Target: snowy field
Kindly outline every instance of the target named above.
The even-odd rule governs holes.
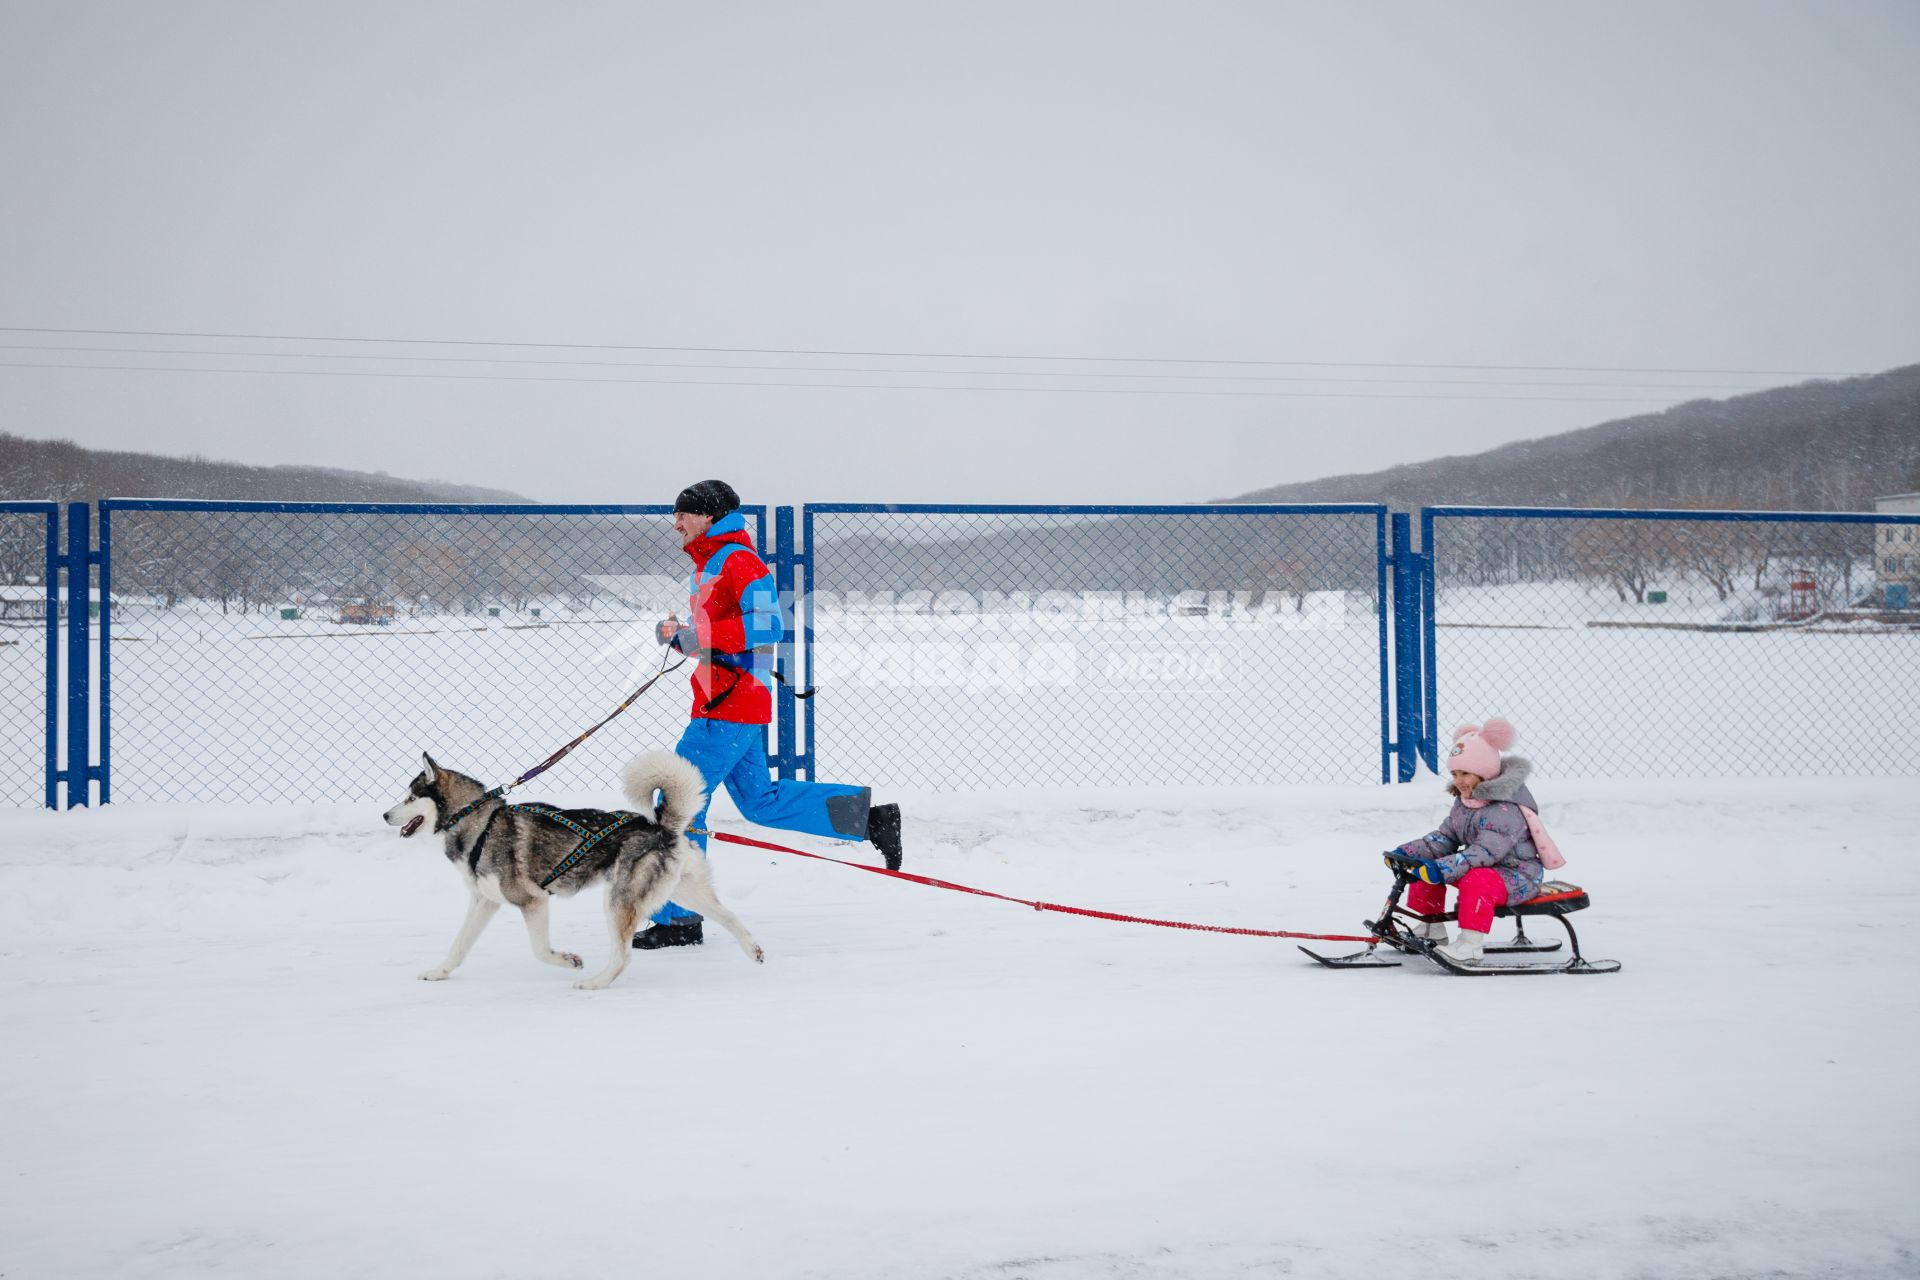
[[[376,804],[334,808],[152,808],[0,813],[0,1073],[0,1273],[8,1277],[802,1277],[1075,1280],[1145,1277],[1910,1277],[1920,1270],[1920,969],[1908,927],[1920,896],[1920,801],[1909,781],[1542,782],[1547,819],[1597,905],[1577,920],[1589,954],[1623,962],[1617,977],[1468,980],[1422,970],[1328,973],[1282,941],[1202,935],[1057,916],[770,853],[717,846],[719,887],[768,947],[759,969],[729,944],[640,957],[608,992],[572,991],[570,973],[534,963],[517,920],[503,912],[452,981],[423,983],[461,918],[464,895],[435,849],[382,829]],[[1431,779],[1412,787],[908,795],[910,869],[1019,895],[1212,922],[1349,933],[1383,896],[1377,849],[1431,827],[1443,804]],[[558,905],[555,941],[597,963],[605,943],[596,899]]]

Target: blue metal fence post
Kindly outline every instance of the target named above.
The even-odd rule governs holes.
[[[1374,591],[1378,654],[1378,675],[1380,778],[1382,784],[1392,783],[1395,775],[1395,734],[1392,720],[1393,684],[1390,666],[1391,634],[1389,623],[1393,590],[1389,583],[1388,513],[1384,506],[1376,513],[1374,535],[1375,548]]]
[[[800,638],[803,660],[800,682],[803,688],[812,688],[815,674],[814,657],[815,627],[814,510],[810,505],[802,507],[801,528],[801,550],[794,557],[801,567],[800,586],[802,601],[800,616],[802,631]],[[815,699],[809,698],[804,704],[804,724],[803,745],[798,760],[800,775],[807,780],[818,780],[816,772]]]
[[[772,561],[783,626],[783,637],[777,649],[776,670],[788,675],[776,685],[777,725],[777,747],[771,759],[777,778],[784,780],[796,778],[796,719],[798,703],[791,681],[797,669],[793,660],[796,618],[793,606],[795,586],[794,507],[783,505],[775,507]]]
[[[98,710],[98,764],[89,771],[98,784],[98,801],[102,806],[111,802],[112,722],[112,585],[111,500],[103,499],[99,505],[97,519],[98,530],[97,549],[91,557],[99,568],[98,585],[100,597]]]
[[[1393,588],[1393,633],[1395,721],[1394,752],[1397,758],[1397,781],[1412,781],[1417,768],[1417,751],[1424,738],[1426,694],[1424,685],[1426,638],[1423,620],[1427,622],[1425,604],[1428,577],[1426,557],[1412,548],[1409,514],[1395,512],[1391,517]]]
[[[90,726],[91,722],[89,620],[91,577],[91,531],[89,503],[70,503],[67,508],[67,554],[65,560],[67,623],[66,680],[67,687],[66,768],[61,775],[66,782],[66,806],[70,809],[89,805],[91,763]]]
[[[45,563],[43,573],[45,621],[44,678],[45,721],[44,728],[45,771],[44,802],[48,809],[59,809],[59,736],[60,693],[59,610],[62,561],[60,551],[59,506],[50,503],[46,512]]]
[[[1436,596],[1437,562],[1433,508],[1423,508],[1421,515],[1421,555],[1423,570],[1420,592],[1421,609],[1422,699],[1422,729],[1419,739],[1419,751],[1432,771],[1439,773],[1437,743],[1438,729],[1436,673],[1437,669]]]

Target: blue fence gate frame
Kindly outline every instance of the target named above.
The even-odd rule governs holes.
[[[60,548],[60,505],[50,501],[0,501],[0,518],[7,530],[8,572],[30,588],[26,573],[35,569],[40,591],[14,590],[7,601],[29,617],[36,602],[42,614],[39,626],[30,629],[40,637],[41,661],[36,679],[30,661],[20,663],[21,694],[33,687],[31,699],[17,702],[18,718],[5,726],[10,737],[41,759],[41,785],[17,792],[21,802],[36,796],[45,807],[58,808],[58,787],[64,776],[59,761],[62,710],[61,613],[66,596],[62,576],[66,564]],[[31,756],[25,754],[10,763],[9,774],[17,770],[23,779],[31,776]],[[28,656],[27,628],[20,629],[21,639],[6,642]],[[32,720],[39,719],[39,733],[32,733]]]
[[[1391,514],[1391,548],[1386,562],[1392,573],[1392,617],[1391,646],[1394,718],[1391,731],[1383,730],[1383,750],[1393,766],[1392,781],[1411,782],[1423,757],[1431,770],[1437,768],[1433,743],[1434,734],[1426,695],[1431,654],[1427,639],[1432,620],[1430,555],[1411,546],[1409,514],[1398,512]],[[1383,662],[1388,647],[1383,643]]]
[[[837,519],[846,524],[867,516],[870,529],[889,518],[902,518],[904,537],[928,534],[911,526],[972,517],[1036,522],[1050,519],[1108,521],[1222,522],[1223,537],[1232,519],[1250,520],[1296,518],[1339,550],[1326,556],[1327,561],[1347,563],[1360,576],[1346,580],[1348,589],[1362,588],[1372,597],[1367,702],[1377,709],[1377,725],[1367,736],[1381,782],[1391,781],[1404,748],[1394,731],[1394,683],[1390,674],[1388,515],[1382,504],[1132,505],[815,503],[802,506],[797,540],[789,545],[801,601],[798,623],[802,686],[812,687],[822,676],[818,645],[823,636],[817,603],[835,543],[822,541],[822,521]],[[801,736],[791,757],[796,776],[820,776],[820,716],[846,717],[843,684],[822,686],[819,698],[797,710]],[[1261,670],[1259,653],[1247,652],[1245,678],[1275,685],[1312,679],[1312,672]],[[1314,728],[1331,734],[1351,731],[1352,723]],[[832,773],[848,767],[838,760],[827,760],[825,770]],[[1303,601],[1311,585],[1303,576],[1296,595]],[[1024,584],[1039,591],[1049,584],[1029,580]],[[1268,761],[1277,781],[1280,761]],[[1312,577],[1316,569],[1291,570]],[[1417,691],[1410,701],[1417,716]]]
[[[794,658],[800,650],[795,605],[799,569],[804,560],[796,544],[794,506],[784,505],[774,508],[774,530],[770,545],[763,548],[763,557],[773,571],[783,624],[783,638],[777,650],[776,667],[779,677],[774,690],[775,711],[774,740],[768,747],[769,763],[777,778],[790,781],[799,777],[802,762],[797,745],[797,726],[801,699],[794,683],[798,670]]]
[[[1602,508],[1548,508],[1442,505],[1421,512],[1421,755],[1436,770],[1443,699],[1462,720],[1516,710],[1529,680],[1541,686],[1530,713],[1556,723],[1533,744],[1557,774],[1714,776],[1920,771],[1920,611],[1891,607],[1881,547],[1899,534],[1917,544],[1899,560],[1908,579],[1920,577],[1920,516],[1885,513]],[[1509,667],[1506,690],[1484,673]],[[1452,658],[1439,645],[1441,628],[1450,629]],[[1462,589],[1451,606],[1438,593]]]
[[[226,557],[258,564],[273,564],[301,554],[301,547],[287,530],[296,520],[317,539],[327,535],[348,541],[360,535],[348,523],[361,521],[361,531],[379,526],[385,541],[396,541],[395,527],[405,533],[419,523],[421,544],[432,548],[435,534],[445,546],[451,529],[498,535],[533,545],[539,538],[527,530],[562,531],[554,565],[539,568],[551,580],[587,581],[579,576],[593,567],[605,574],[638,574],[639,566],[622,563],[619,547],[642,546],[653,581],[660,584],[659,603],[623,611],[631,615],[608,622],[567,622],[555,619],[553,608],[532,608],[532,618],[508,618],[497,608],[483,611],[496,616],[461,616],[460,620],[477,626],[446,626],[453,633],[509,631],[560,633],[554,628],[603,626],[605,637],[627,637],[637,664],[651,664],[654,652],[652,607],[684,614],[688,564],[671,529],[665,526],[673,511],[665,505],[496,505],[492,503],[274,503],[270,501],[180,501],[176,499],[105,499],[98,513],[98,549],[88,548],[83,506],[69,527],[73,543],[66,562],[100,565],[100,626],[96,696],[98,715],[98,764],[69,780],[68,805],[86,804],[88,778],[98,782],[98,799],[104,805],[129,778],[128,768],[138,768],[138,785],[131,797],[139,800],[199,798],[324,798],[370,798],[372,782],[326,779],[326,788],[295,776],[291,764],[279,764],[284,775],[270,779],[276,786],[256,794],[230,787],[214,794],[204,782],[205,769],[195,757],[204,748],[183,724],[170,750],[180,753],[180,763],[157,760],[152,723],[141,723],[145,743],[131,759],[118,739],[127,728],[127,706],[117,696],[116,650],[133,635],[122,612],[139,603],[149,609],[137,625],[143,631],[166,631],[172,606],[125,595],[127,589],[152,591],[152,581],[131,588],[126,577],[136,565],[152,580],[151,567],[128,559],[143,552],[152,558],[152,547],[129,546],[128,523],[140,519],[133,531],[152,538],[160,523],[178,519],[191,527],[165,546],[165,556],[184,561],[197,557]],[[453,668],[449,681],[456,684],[466,675],[478,699],[464,724],[457,717],[460,707],[446,708],[464,740],[481,736],[477,725],[486,725],[491,770],[518,770],[535,762],[601,716],[632,689],[625,671],[613,678],[621,687],[614,687],[603,669],[596,675],[510,664],[488,668],[481,663],[465,675],[457,665],[463,658],[454,634],[439,653]],[[670,747],[685,721],[685,686],[669,679],[632,712],[574,759],[584,763],[592,750],[640,747]],[[221,661],[233,671],[236,651],[230,647],[209,660],[206,649],[194,649],[185,642],[193,628],[180,624],[163,635],[138,635],[143,654],[166,648],[169,640],[183,653],[171,660],[180,672],[218,681]],[[68,662],[81,679],[69,679],[69,708],[86,707],[86,654],[89,642],[84,609],[77,616],[69,616],[69,652],[82,655]],[[363,647],[359,651],[366,689],[376,689],[382,680],[403,680],[395,647]],[[312,735],[339,737],[340,759],[349,761],[366,754],[365,746],[353,742],[353,724],[331,723],[321,714],[309,717]],[[385,618],[404,625],[376,632],[369,628],[332,628],[304,619],[296,626],[326,642],[350,631],[359,635],[408,636],[403,618]],[[281,734],[270,742],[284,744],[289,736],[276,721],[297,717],[301,709],[288,706],[245,706],[248,721],[271,724]],[[275,645],[276,639],[301,640],[299,636],[251,635],[256,644],[258,670],[271,670],[276,651],[287,652],[289,645]],[[769,513],[767,507],[742,507],[757,544],[765,548],[771,565],[779,555],[765,545]],[[84,754],[73,754],[76,745],[84,746],[89,717],[69,715],[69,757],[84,760]],[[569,710],[555,710],[555,701],[541,697],[542,691],[564,691]],[[657,515],[659,529],[621,519]],[[136,714],[154,718],[152,690]],[[248,534],[273,531],[273,539],[261,539],[261,545],[248,545]],[[181,687],[182,708],[197,697],[193,688]],[[269,612],[256,601],[251,605],[267,629]],[[612,773],[603,779],[594,773],[594,785],[611,785]],[[430,725],[422,725],[421,734],[435,733]],[[511,696],[522,682],[518,703]],[[335,604],[326,604],[321,612],[332,612]],[[194,601],[188,586],[185,604]],[[541,547],[523,553],[533,558]],[[448,554],[462,550],[455,542]],[[419,747],[432,747],[432,741],[422,741]],[[225,603],[218,612],[225,621]],[[338,661],[331,672],[338,678]],[[601,556],[605,562],[587,562]]]
[[[67,808],[87,806],[94,782],[100,783],[102,804],[106,801],[104,765],[93,758],[92,732],[96,716],[100,721],[100,741],[105,744],[105,696],[96,708],[92,698],[94,662],[90,634],[96,566],[100,571],[100,615],[103,627],[106,615],[105,562],[93,547],[90,504],[74,502],[67,507],[67,551],[64,561],[68,595],[66,630],[66,766],[61,773]]]

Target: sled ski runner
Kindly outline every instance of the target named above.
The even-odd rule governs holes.
[[[1342,956],[1324,956],[1304,946],[1299,947],[1300,951],[1325,967],[1337,969],[1401,967],[1402,961],[1379,958],[1372,943],[1366,950]]]
[[[1402,967],[1403,961],[1381,957],[1378,949],[1383,945],[1405,954],[1426,957],[1448,973],[1464,976],[1512,976],[1538,974],[1602,974],[1619,972],[1618,960],[1589,960],[1581,954],[1579,938],[1567,916],[1591,906],[1590,896],[1581,887],[1562,881],[1547,881],[1536,896],[1519,905],[1495,907],[1495,917],[1515,919],[1516,931],[1510,941],[1485,946],[1485,955],[1542,954],[1559,951],[1560,940],[1534,941],[1525,933],[1525,919],[1536,916],[1552,917],[1564,931],[1571,953],[1566,960],[1546,963],[1500,962],[1463,963],[1438,952],[1435,942],[1412,934],[1406,922],[1431,924],[1455,921],[1457,912],[1421,914],[1399,904],[1410,876],[1395,865],[1395,885],[1378,920],[1365,922],[1365,927],[1375,938],[1364,950],[1341,956],[1323,956],[1302,946],[1300,950],[1324,967],[1338,969]]]

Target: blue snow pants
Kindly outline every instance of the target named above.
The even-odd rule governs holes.
[[[845,840],[865,840],[871,788],[840,784],[771,779],[765,753],[763,725],[698,718],[690,722],[675,751],[697,767],[706,783],[709,801],[723,783],[745,819],[758,825]],[[654,924],[664,924],[696,914],[670,902],[651,918]],[[708,811],[704,805],[691,824],[704,830]],[[689,836],[704,852],[707,845],[706,835]]]

